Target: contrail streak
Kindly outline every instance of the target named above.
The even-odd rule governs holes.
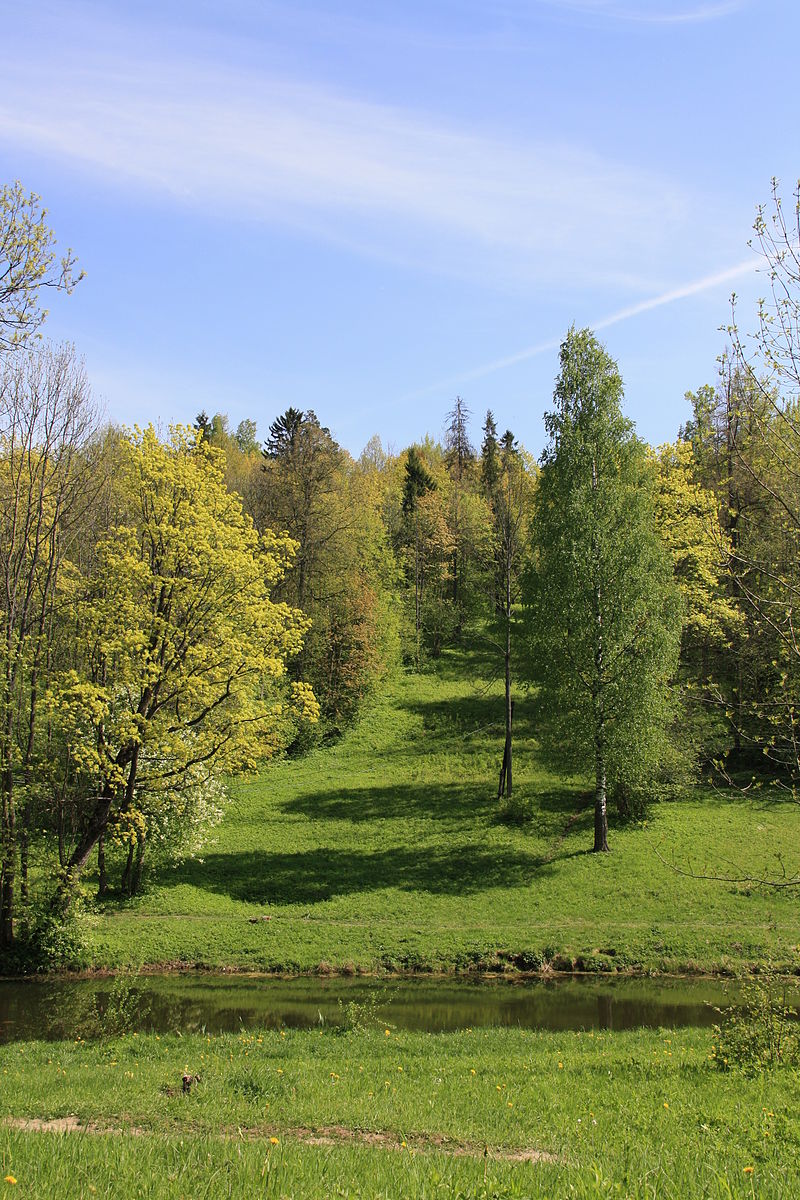
[[[601,330],[641,314],[699,293],[752,272],[756,269],[753,259],[749,259],[727,269],[704,277],[624,308],[588,324],[593,331]],[[449,379],[407,394],[403,399],[407,400],[456,386],[480,378],[539,355],[560,348],[562,337],[535,344],[510,355],[479,366]]]

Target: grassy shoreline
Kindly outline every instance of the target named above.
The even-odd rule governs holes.
[[[598,970],[559,970],[547,967],[538,970],[474,969],[465,971],[429,970],[401,971],[337,968],[327,964],[303,971],[259,970],[233,964],[214,966],[203,963],[173,962],[155,962],[132,966],[97,966],[73,969],[67,968],[29,973],[5,973],[0,965],[0,980],[8,983],[38,981],[43,983],[65,980],[85,981],[126,978],[134,975],[161,976],[181,975],[201,978],[205,975],[228,976],[258,980],[357,979],[388,982],[415,981],[481,983],[505,982],[512,983],[575,979],[612,981],[617,980],[731,981],[761,974],[764,966],[760,962],[699,968],[692,965],[683,970],[660,970],[629,967]],[[770,977],[793,982],[800,976],[800,964],[794,959],[785,963],[770,961]]]

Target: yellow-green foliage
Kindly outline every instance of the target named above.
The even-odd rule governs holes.
[[[271,533],[260,539],[237,497],[225,488],[223,456],[187,428],[175,427],[166,443],[151,428],[129,432],[122,440],[118,519],[99,541],[91,579],[70,581],[78,662],[53,682],[49,707],[65,738],[74,770],[92,780],[97,789],[119,793],[110,819],[124,835],[134,839],[143,827],[136,815],[138,795],[159,796],[165,805],[198,765],[213,764],[216,772],[251,769],[279,746],[292,719],[316,720],[318,708],[310,688],[305,684],[281,685],[287,659],[298,652],[309,623],[295,608],[272,602],[269,594],[293,556],[294,544],[287,536]]]
[[[84,274],[74,275],[75,262],[70,250],[57,262],[54,234],[45,222],[47,214],[38,195],[25,192],[21,182],[0,186],[0,352],[16,348],[41,325],[47,314],[38,301],[41,288],[54,288],[69,292]]]
[[[685,602],[685,635],[718,643],[727,641],[732,630],[741,624],[742,616],[725,589],[723,580],[730,549],[729,540],[720,525],[718,500],[714,493],[696,479],[696,467],[692,445],[686,441],[663,445],[650,453],[656,474],[655,498],[658,526],[672,556],[675,576]]]

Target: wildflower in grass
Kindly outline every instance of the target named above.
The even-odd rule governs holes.
[[[389,1029],[385,1029],[385,1035],[386,1037],[390,1037],[391,1036],[391,1032]]]
[[[4,1177],[4,1182],[10,1185],[17,1185],[17,1179],[13,1175],[9,1174]]]
[[[273,1145],[279,1145],[279,1140],[277,1137],[273,1136],[271,1137],[270,1138],[270,1144]]]
[[[755,1168],[751,1165],[743,1167],[743,1173],[748,1174],[753,1174]]]

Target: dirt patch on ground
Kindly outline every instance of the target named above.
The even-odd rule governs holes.
[[[25,1132],[47,1132],[63,1134],[70,1133],[113,1134],[131,1134],[135,1136],[144,1136],[149,1131],[136,1126],[113,1126],[92,1121],[86,1122],[73,1115],[50,1119],[5,1117],[0,1122],[5,1127]]]
[[[436,1151],[458,1157],[501,1159],[506,1161],[549,1162],[559,1161],[555,1156],[545,1151],[533,1148],[509,1149],[474,1143],[463,1143],[434,1134],[410,1134],[403,1138],[394,1133],[354,1129],[337,1125],[320,1127],[314,1130],[302,1127],[294,1127],[283,1130],[283,1136],[312,1145],[333,1145],[343,1143],[354,1143],[389,1150],[413,1150],[417,1152]]]
[[[365,1130],[335,1125],[315,1128],[297,1126],[286,1128],[270,1126],[221,1129],[217,1135],[224,1139],[268,1140],[272,1137],[300,1142],[312,1146],[333,1146],[341,1144],[355,1144],[393,1151],[438,1152],[457,1157],[483,1158],[516,1162],[538,1162],[555,1163],[561,1161],[556,1156],[537,1148],[508,1149],[473,1143],[464,1143],[433,1134],[408,1135],[404,1138],[390,1132]],[[106,1125],[93,1121],[85,1122],[73,1115],[49,1119],[39,1118],[5,1117],[0,1122],[5,1127],[24,1132],[40,1132],[64,1134],[77,1133],[96,1135],[123,1134],[142,1136],[157,1132],[132,1125],[126,1126]],[[185,1132],[180,1125],[170,1127],[169,1133]]]

